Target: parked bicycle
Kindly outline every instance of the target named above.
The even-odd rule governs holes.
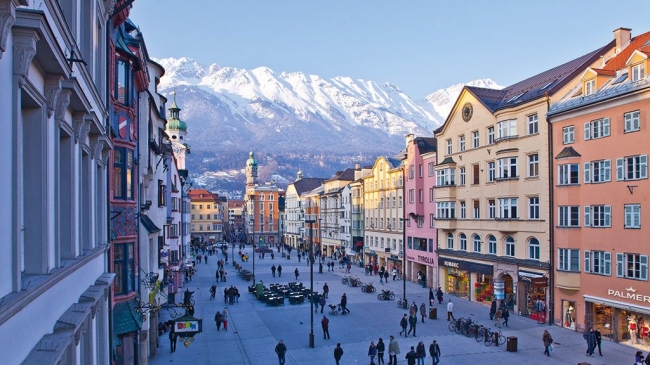
[[[348,279],[348,286],[353,287],[357,287],[362,285],[362,283],[360,279],[355,277],[352,277]]]
[[[409,308],[409,304],[407,299],[399,299],[397,303],[398,308],[407,309]]]
[[[484,342],[486,346],[489,346],[493,344],[497,346],[503,345],[506,341],[506,337],[502,334],[500,330],[493,331],[490,329],[486,328],[484,332]]]
[[[346,284],[347,285],[350,279],[354,277],[352,276],[345,276],[341,279],[341,283],[344,284]]]
[[[377,295],[377,298],[380,300],[394,300],[395,296],[393,292],[390,290],[382,289],[381,293]]]
[[[375,292],[376,290],[372,283],[366,283],[368,284],[363,284],[361,288],[362,292],[371,293]]]

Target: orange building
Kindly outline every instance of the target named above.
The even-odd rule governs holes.
[[[263,184],[258,184],[257,178],[258,164],[254,157],[254,153],[251,151],[245,167],[246,175],[246,194],[244,198],[245,220],[245,229],[248,235],[246,242],[250,244],[254,242],[261,246],[269,245],[273,245],[280,242],[280,212],[284,207],[284,201],[285,193],[284,189],[279,188],[275,182],[267,182]]]
[[[650,284],[648,280],[648,241],[650,184],[647,169],[649,149],[646,144],[650,135],[650,83],[646,71],[650,65],[650,32],[632,38],[630,29],[620,28],[615,30],[616,54],[604,59],[600,67],[587,69],[573,89],[549,109],[548,118],[552,131],[551,157],[553,166],[551,177],[555,271],[554,316],[556,325],[580,332],[599,327],[604,337],[640,348],[650,344]]]

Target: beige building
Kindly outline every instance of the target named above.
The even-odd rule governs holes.
[[[385,266],[389,271],[396,267],[401,273],[402,267],[403,241],[404,234],[403,229],[403,171],[401,162],[404,156],[400,155],[395,157],[381,157],[377,158],[369,174],[363,177],[363,201],[365,244],[364,258],[366,263],[377,263],[379,267]]]
[[[190,214],[192,239],[207,242],[209,241],[216,242],[223,240],[224,227],[224,207],[220,197],[216,194],[211,193],[204,189],[194,189],[187,192],[190,198],[191,204]]]
[[[330,256],[336,252],[343,254],[354,252],[349,247],[351,246],[350,233],[346,227],[350,227],[350,213],[349,209],[345,209],[345,205],[349,205],[351,197],[343,195],[343,191],[346,185],[354,181],[355,177],[355,169],[350,168],[343,171],[337,172],[335,176],[323,182],[323,192],[320,198],[320,212],[321,242],[324,256]]]
[[[545,116],[554,96],[566,94],[572,80],[577,79],[585,68],[596,63],[609,48],[605,47],[501,90],[464,87],[444,125],[435,131],[438,142],[438,164],[436,168],[436,222],[439,233],[439,278],[445,292],[450,292],[471,300],[488,303],[495,299],[502,299],[514,313],[537,316],[536,300],[549,301],[548,279],[552,272],[549,239],[549,196],[548,136]]]

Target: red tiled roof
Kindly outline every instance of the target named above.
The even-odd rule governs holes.
[[[650,32],[647,32],[634,37],[631,41],[629,45],[622,50],[615,56],[606,62],[606,65],[602,68],[605,70],[617,71],[626,67],[626,63],[629,58],[635,50],[646,50],[650,51],[649,45],[645,45],[650,39]]]
[[[616,76],[616,71],[612,70],[608,70],[593,68],[590,69],[594,71],[595,73],[599,75],[610,76]]]

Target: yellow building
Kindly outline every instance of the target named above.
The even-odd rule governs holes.
[[[204,242],[217,242],[223,240],[224,210],[224,206],[221,198],[216,194],[211,193],[204,189],[193,189],[188,192],[191,204],[190,214],[191,230],[192,239]]]

